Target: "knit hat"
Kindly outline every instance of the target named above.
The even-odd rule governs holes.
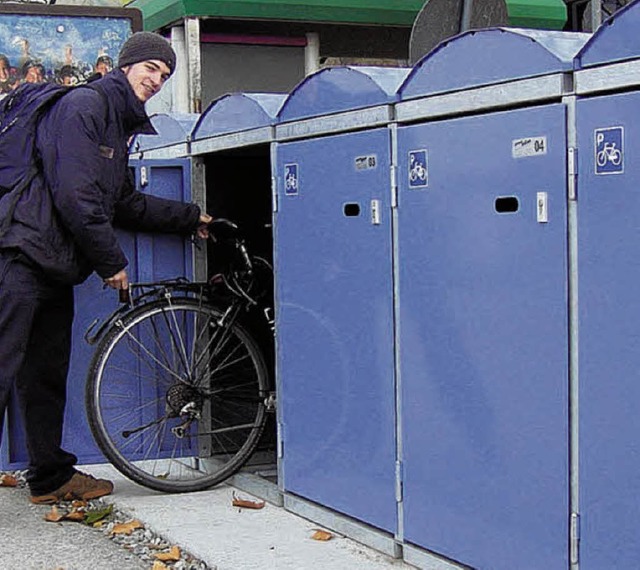
[[[174,72],[176,64],[176,55],[168,41],[158,34],[151,32],[136,32],[124,43],[120,51],[118,59],[118,67],[120,68],[147,60],[158,60],[163,62],[170,68],[170,73]]]

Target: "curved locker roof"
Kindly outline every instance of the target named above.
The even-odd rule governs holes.
[[[577,55],[575,63],[577,68],[581,68],[630,59],[640,58],[640,0],[637,0],[619,10],[601,24],[583,48]]]
[[[365,67],[346,66],[325,68],[307,77],[296,86],[284,103],[278,115],[278,122],[285,122],[392,103],[396,100],[396,91],[409,72],[409,68]]]
[[[575,56],[591,35],[582,33],[549,31],[509,28],[490,28],[465,32],[441,43],[418,62],[399,90],[399,99],[409,99],[439,93],[454,91],[571,70]]]
[[[287,97],[285,94],[263,93],[236,93],[224,95],[213,101],[206,109],[193,129],[191,139],[198,140],[219,135],[272,125],[279,110]]]
[[[140,152],[186,142],[191,129],[196,122],[199,116],[198,114],[173,114],[160,113],[151,115],[150,119],[152,124],[156,131],[155,135],[147,134],[141,134],[136,136],[132,143],[130,148],[132,152]]]

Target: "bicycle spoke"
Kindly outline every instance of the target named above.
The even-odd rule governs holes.
[[[129,330],[124,330],[125,334],[127,334],[128,338],[134,342],[142,351],[144,355],[148,356],[151,360],[157,364],[172,376],[176,378],[177,380],[182,381],[181,377],[169,367],[162,362],[141,343],[135,336],[131,334]]]
[[[210,348],[217,339],[219,331],[222,338],[221,339],[216,346],[216,350],[214,350],[210,358],[209,357],[209,362],[215,357],[224,346],[226,344],[225,333],[229,339],[229,329],[224,327],[218,327],[206,345],[202,348],[200,357],[198,359],[194,368],[195,370],[200,366],[201,362],[206,356],[210,352]]]
[[[160,340],[165,337],[161,336],[155,317],[150,320],[150,325],[153,330],[154,345],[163,356],[164,356],[165,362],[171,369],[177,368],[175,360],[175,356],[172,359],[168,353],[167,348]],[[175,355],[175,348],[175,343],[170,347],[174,349],[170,352]],[[185,367],[185,374],[189,375],[188,374],[188,368]]]
[[[170,333],[170,338],[173,346],[181,359],[188,377],[190,377],[190,371],[186,349],[179,326],[176,319],[176,311],[162,311],[162,314],[167,324],[167,327]],[[173,329],[169,321],[167,314],[168,312],[173,322]]]

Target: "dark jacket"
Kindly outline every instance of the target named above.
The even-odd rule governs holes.
[[[128,262],[116,239],[114,225],[131,230],[188,233],[197,229],[200,213],[198,206],[151,196],[136,191],[132,184],[128,166],[127,141],[132,134],[154,132],[142,102],[138,100],[123,72],[117,69],[91,84],[91,88],[76,88],[56,102],[38,124],[37,146],[42,162],[42,175],[37,176],[18,202],[10,228],[0,242],[0,248],[18,249],[34,264],[44,271],[48,279],[65,284],[76,284],[85,280],[94,269],[102,278],[111,277],[127,266]]]

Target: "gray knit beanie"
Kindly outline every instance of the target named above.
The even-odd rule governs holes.
[[[168,41],[158,34],[150,32],[136,32],[124,43],[120,51],[118,59],[118,67],[120,68],[147,60],[158,60],[163,62],[170,68],[170,73],[174,72],[176,64],[176,55]]]

